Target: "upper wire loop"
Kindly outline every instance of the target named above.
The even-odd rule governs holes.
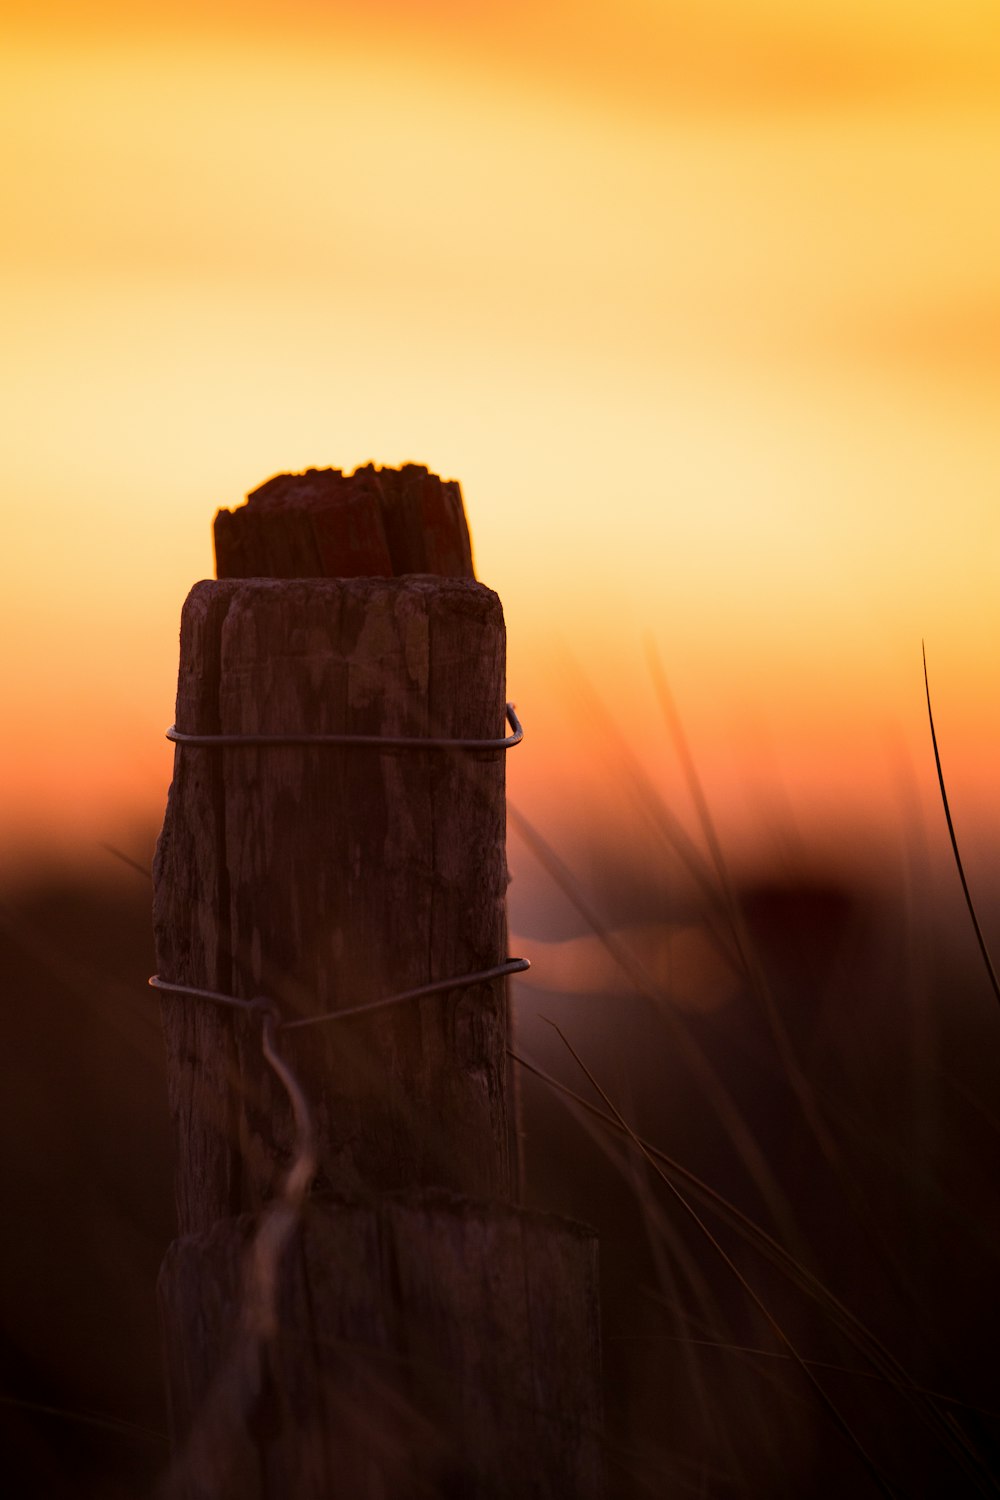
[[[408,749],[495,750],[507,751],[522,742],[524,731],[512,702],[507,702],[505,711],[512,733],[506,737],[485,739],[355,734],[317,734],[305,733],[189,734],[172,725],[166,732],[166,737],[177,745],[231,748],[246,746],[341,745],[345,746]]]

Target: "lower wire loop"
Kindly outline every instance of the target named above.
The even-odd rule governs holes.
[[[234,1365],[232,1374],[242,1393],[259,1365],[259,1350],[279,1334],[278,1283],[281,1264],[302,1217],[303,1207],[318,1171],[319,1155],[315,1123],[310,1103],[297,1075],[279,1049],[280,1032],[372,1013],[427,996],[526,971],[531,966],[525,958],[511,958],[489,968],[420,985],[374,1001],[293,1020],[283,1020],[280,1006],[272,996],[260,995],[248,1000],[199,986],[175,983],[153,974],[147,983],[162,993],[197,999],[259,1017],[263,1057],[286,1092],[294,1122],[294,1144],[290,1163],[277,1193],[264,1210],[248,1251],[242,1326],[251,1343],[243,1351],[246,1367]],[[166,736],[178,746],[217,748],[304,746],[364,747],[382,750],[507,751],[521,743],[524,732],[512,703],[506,703],[506,719],[511,732],[507,737],[486,739],[348,734],[188,734],[172,726]]]
[[[174,983],[153,974],[147,983],[161,992],[199,999],[257,1016],[261,1019],[263,1056],[285,1090],[292,1112],[296,1139],[291,1162],[278,1192],[265,1211],[249,1250],[244,1318],[247,1332],[254,1340],[269,1340],[278,1334],[278,1277],[282,1259],[301,1217],[303,1207],[318,1169],[318,1148],[313,1112],[299,1079],[278,1047],[278,1035],[283,1031],[373,1012],[426,996],[525,971],[531,967],[527,959],[513,958],[493,967],[428,983],[372,1002],[293,1021],[282,1021],[280,1008],[271,997],[260,995],[247,1001],[212,989]]]
[[[531,967],[527,959],[513,957],[495,966],[470,973],[430,982],[374,1001],[293,1020],[281,1020],[279,1007],[270,997],[260,996],[245,1000],[214,990],[167,981],[157,974],[148,979],[149,986],[162,992],[206,1000],[230,1008],[251,1012],[266,1011],[278,1016],[277,1030],[290,1030],[370,1013],[426,996],[526,971]]]

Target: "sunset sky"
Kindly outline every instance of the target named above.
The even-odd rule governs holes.
[[[577,816],[614,767],[574,685],[587,677],[665,792],[689,816],[649,678],[644,642],[655,642],[719,823],[737,851],[788,821],[809,832],[887,827],[902,816],[910,776],[939,840],[919,659],[926,637],[942,748],[960,830],[1000,824],[1000,11],[973,0],[582,0],[543,4],[408,0],[62,4],[0,5],[0,124],[4,217],[0,275],[4,580],[0,788],[4,869],[41,844],[80,852],[159,820],[167,787],[179,611],[190,584],[212,573],[211,518],[278,470],[417,461],[462,482],[480,577],[502,595],[509,628],[509,685],[529,734],[510,766],[511,797],[546,827]]]

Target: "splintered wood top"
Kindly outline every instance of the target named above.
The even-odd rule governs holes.
[[[349,475],[334,468],[276,475],[252,492],[243,506],[218,511],[213,525],[218,579],[261,577],[390,577],[416,573],[475,578],[469,533],[460,487],[456,481],[443,481],[424,466],[409,464],[397,470],[368,464]]]

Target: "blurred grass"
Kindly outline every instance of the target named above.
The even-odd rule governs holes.
[[[661,663],[651,644],[646,656],[681,784],[668,805],[585,675],[570,662],[564,677],[604,747],[609,784],[618,794],[617,828],[582,810],[574,846],[559,851],[515,808],[510,819],[515,834],[575,915],[577,939],[539,949],[518,1017],[529,1194],[597,1224],[604,1258],[610,1432],[621,1445],[614,1493],[801,1494],[994,1494],[1000,1491],[1000,1388],[993,1367],[998,1218],[990,1164],[998,1040],[981,997],[994,974],[974,911],[973,924],[988,973],[973,971],[971,934],[955,925],[955,907],[940,900],[919,825],[905,829],[897,884],[862,842],[833,870],[797,855],[733,874]],[[728,965],[732,983],[702,988],[714,1001],[693,1004],[668,956],[688,935],[694,910],[704,924],[712,966]],[[948,825],[970,913],[972,906],[952,827],[931,716],[931,735]],[[651,949],[643,920],[655,911],[665,939]],[[693,811],[691,832],[672,810],[684,800]],[[553,1148],[553,1104],[564,1108]],[[580,970],[584,951],[590,955],[594,981]],[[594,962],[594,938],[612,963]]]
[[[575,838],[554,850],[532,820],[511,814],[512,931],[531,927],[538,947],[530,981],[512,983],[527,1201],[596,1224],[601,1251],[609,1467],[613,1500],[652,1495],[752,1496],[995,1494],[1000,1446],[1000,1383],[997,1376],[996,1018],[970,936],[940,895],[939,870],[912,857],[896,881],[866,866],[771,863],[724,874],[702,837],[664,822],[652,786],[616,762],[627,799],[604,825],[582,808]],[[0,1175],[9,1229],[0,1239],[0,1414],[5,1470],[19,1496],[116,1498],[148,1493],[166,1458],[154,1287],[159,1261],[175,1230],[158,1010],[145,985],[152,966],[148,880],[105,852],[91,872],[48,871],[0,892],[0,954],[5,1030],[0,1087]],[[634,936],[659,924],[666,941],[701,924],[706,962],[727,966],[732,980],[699,1009],[680,1005],[669,967],[652,966]],[[573,992],[560,983],[560,943],[594,936],[614,961]],[[123,840],[124,852],[145,868],[148,853]]]
[[[167,1454],[154,1288],[159,1261],[174,1231],[165,1086],[157,1011],[143,987],[151,965],[150,884],[101,854],[90,872],[51,869],[0,892],[0,972],[4,1039],[0,1085],[0,1175],[7,1227],[0,1239],[0,1422],[5,1483],[13,1496],[123,1498],[144,1493]]]
[[[930,869],[911,869],[905,891],[895,891],[859,863],[856,873],[771,869],[730,877],[710,837],[704,840],[719,879],[709,918],[725,913],[734,941],[727,953],[740,982],[730,1000],[707,1014],[673,1004],[669,985],[638,971],[617,894],[627,861],[635,901],[635,859],[643,859],[666,927],[690,921],[689,887],[676,869],[672,910],[667,865],[692,867],[691,849],[661,837],[654,856],[635,830],[661,821],[651,788],[632,779],[640,801],[619,842],[581,832],[575,848],[557,855],[517,813],[511,823],[588,928],[620,959],[618,984],[574,997],[559,984],[557,952],[547,994],[543,947],[518,1010],[517,1052],[526,1060],[523,1109],[530,1198],[592,1221],[600,1229],[605,1282],[606,1369],[616,1494],[796,1495],[997,1493],[1000,1395],[994,1364],[998,1218],[992,1169],[997,1038],[968,936],[937,908]],[[767,1164],[767,1180],[760,1179],[742,1142],[750,1138]],[[693,1196],[712,1211],[711,1239],[687,1200]],[[618,905],[619,921],[607,929],[598,914]],[[558,1043],[539,1022],[558,1020]]]

